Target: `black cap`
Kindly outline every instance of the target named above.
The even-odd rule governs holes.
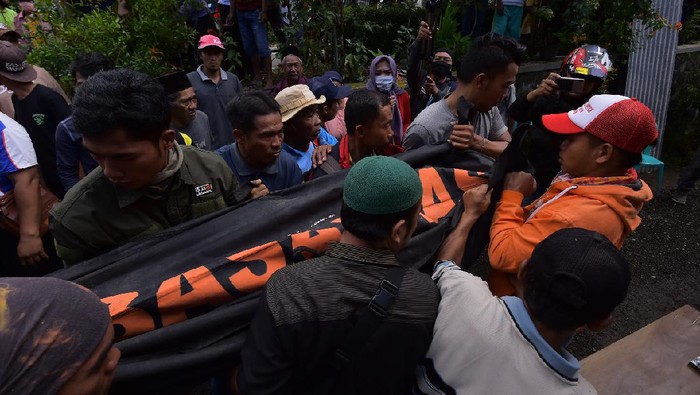
[[[157,79],[164,87],[167,95],[179,92],[192,87],[191,83],[188,78],[186,73],[183,71],[179,71],[174,73],[165,75],[157,78]]]
[[[555,232],[535,247],[527,267],[527,276],[535,276],[532,281],[526,279],[526,284],[537,284],[537,292],[547,296],[561,307],[567,307],[572,311],[576,311],[586,319],[596,319],[599,312],[610,311],[625,298],[630,279],[629,265],[618,249],[606,238],[597,232],[578,228],[568,228]]]

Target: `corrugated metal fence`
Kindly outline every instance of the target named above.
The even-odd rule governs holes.
[[[653,38],[647,40],[647,31],[641,31],[639,35],[638,49],[630,54],[628,74],[625,91],[626,96],[634,96],[649,107],[653,112],[656,118],[660,133],[659,142],[653,151],[654,156],[659,157],[661,153],[662,145],[673,76],[678,38],[678,30],[663,28],[655,34]],[[653,5],[661,15],[672,23],[680,22],[683,0],[656,0]],[[641,30],[641,25],[638,20],[635,24],[635,28]]]

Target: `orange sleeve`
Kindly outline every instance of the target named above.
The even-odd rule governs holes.
[[[540,211],[537,216],[526,222],[525,213],[521,205],[523,195],[517,191],[503,190],[501,201],[497,204],[490,232],[489,258],[492,268],[498,271],[509,273],[516,273],[521,263],[529,258],[536,245],[558,229],[572,227],[571,222],[554,211],[546,212]]]

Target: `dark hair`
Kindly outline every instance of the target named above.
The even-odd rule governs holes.
[[[453,63],[455,61],[455,57],[453,51],[447,48],[446,48],[442,47],[444,48],[439,48],[434,50],[432,54],[432,58],[433,57],[439,52],[444,52],[448,54],[452,59]]]
[[[76,131],[84,136],[95,137],[102,137],[117,129],[123,129],[130,138],[137,141],[146,140],[157,142],[163,132],[169,128],[170,118],[170,106],[166,97],[164,88],[157,80],[145,74],[127,69],[118,69],[109,71],[100,72],[85,81],[77,90],[72,103],[73,111],[72,117]]]
[[[389,98],[379,92],[363,88],[352,92],[349,96],[345,108],[345,123],[348,135],[353,135],[356,127],[359,125],[366,125],[379,117],[380,109],[390,103]]]
[[[597,253],[584,250],[562,251],[568,247],[562,245],[548,252],[545,258],[534,258],[542,243],[536,247],[530,261],[525,268],[523,281],[524,291],[524,298],[531,316],[548,328],[558,331],[568,331],[606,318],[625,299],[631,278],[628,263],[614,245],[603,236],[598,234],[602,242],[596,247]],[[571,262],[572,254],[584,255],[588,262]],[[578,230],[573,228],[567,228],[562,231],[571,234]],[[578,236],[567,236],[573,243]],[[608,255],[602,261],[601,255]],[[583,269],[577,265],[587,265]],[[591,257],[592,253],[598,257]]]
[[[478,75],[483,73],[491,77],[505,72],[511,63],[520,64],[525,51],[525,47],[510,38],[489,33],[485,35],[477,38],[473,43],[470,52],[462,59],[458,72],[458,79],[464,83],[469,83]]]
[[[72,77],[75,79],[76,73],[80,73],[86,79],[101,71],[107,71],[115,68],[114,62],[101,53],[99,52],[91,52],[87,53],[79,53],[75,58],[70,65],[69,71]]]
[[[255,118],[257,117],[280,112],[280,106],[270,95],[263,91],[258,90],[241,94],[233,98],[226,106],[226,113],[233,129],[239,129],[246,133],[252,130],[255,126]]]
[[[345,230],[364,240],[372,242],[378,242],[387,239],[391,234],[392,228],[401,220],[405,220],[408,224],[417,212],[420,201],[408,209],[396,213],[386,214],[366,214],[352,209],[343,202],[340,215],[341,219],[341,223]]]

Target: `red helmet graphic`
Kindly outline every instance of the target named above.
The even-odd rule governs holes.
[[[609,57],[607,50],[597,45],[584,45],[576,49],[566,56],[562,64],[561,69],[562,75],[571,75],[576,74],[586,76],[591,76],[599,78],[603,80],[607,77],[609,71],[612,66],[612,62]]]

